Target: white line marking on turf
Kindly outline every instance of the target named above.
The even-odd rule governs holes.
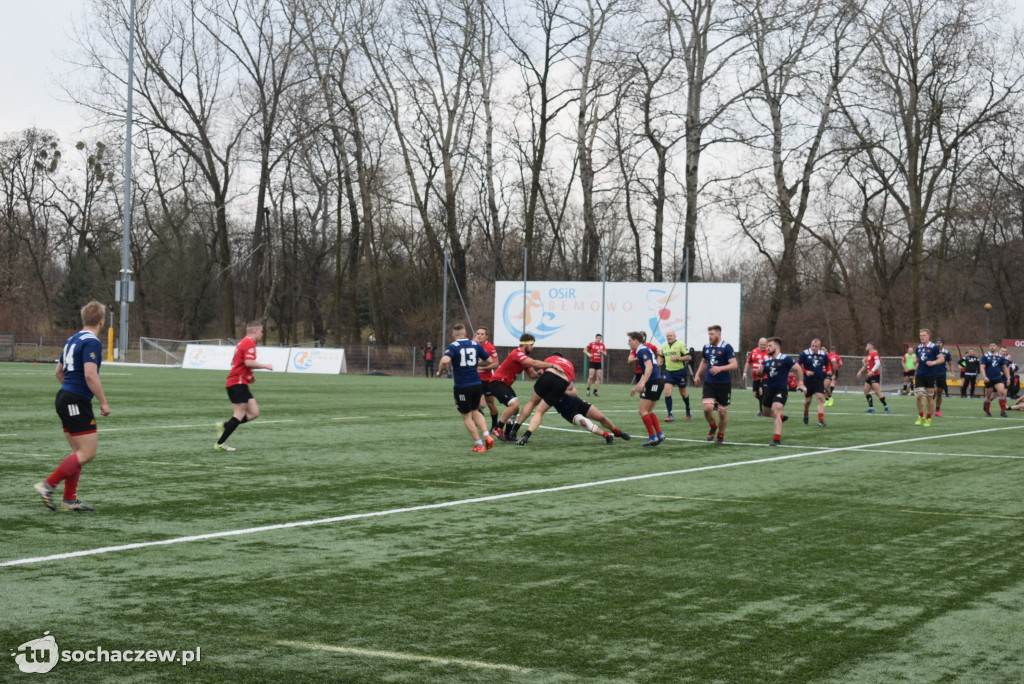
[[[458,665],[482,669],[502,670],[523,673],[532,672],[528,668],[512,665],[488,663],[479,661],[429,656],[396,652],[337,646],[313,643],[288,641],[277,641],[278,645],[290,646],[308,649],[354,655],[433,663],[441,665]]]
[[[344,417],[335,417],[330,420],[359,420],[371,418],[368,416],[346,416]]]
[[[1024,460],[1024,456],[1000,455],[989,455],[965,453],[924,452],[872,449],[857,449],[853,450],[868,453],[876,453],[902,455],[943,456],[955,457],[978,458],[1005,459],[1013,459]]]
[[[935,434],[915,438],[833,448],[823,450],[702,466],[559,486],[513,492],[363,513],[358,513],[319,519],[269,525],[114,546],[102,547],[46,556],[25,558],[0,562],[0,568],[153,547],[303,527],[387,516],[397,514],[449,508],[464,505],[590,488],[599,486],[743,466],[777,462],[810,456],[844,452],[868,448],[955,437],[960,437],[999,431],[1022,429],[1023,425],[957,433]]]
[[[990,514],[956,513],[957,512],[940,512],[902,509],[898,509],[898,512],[914,514],[949,517],[964,517],[1009,520],[1024,520],[1024,517],[1016,516],[1005,516]]]

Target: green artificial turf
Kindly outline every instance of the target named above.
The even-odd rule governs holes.
[[[103,366],[102,377],[113,413],[100,421],[100,455],[83,470],[78,494],[96,513],[50,513],[31,488],[69,453],[53,408],[52,366],[0,363],[0,563],[98,549],[103,553],[0,566],[0,681],[264,682],[1018,682],[1024,678],[1020,635],[1024,626],[1024,496],[1024,414],[984,419],[980,401],[949,397],[931,428],[915,427],[912,399],[892,396],[893,415],[866,414],[862,395],[837,394],[824,429],[802,423],[795,393],[781,448],[771,448],[772,422],[756,416],[750,392],[736,390],[725,445],[706,444],[698,390],[691,390],[695,420],[685,423],[681,398],[675,396],[676,423],[661,423],[670,440],[654,448],[640,448],[644,430],[626,386],[603,386],[597,405],[635,439],[610,446],[550,413],[527,447],[502,444],[476,455],[454,407],[450,381],[411,378],[261,374],[253,389],[263,415],[231,437],[236,453],[214,453],[215,423],[231,416],[221,372]],[[59,663],[46,675],[22,674],[11,655],[47,630],[63,650],[202,649],[196,663]],[[125,549],[118,546],[241,530],[248,533]]]

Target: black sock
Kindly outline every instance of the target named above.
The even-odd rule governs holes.
[[[527,439],[531,436],[532,432],[528,429],[527,429],[523,436],[523,438]]]
[[[245,415],[241,421],[239,421],[239,424],[243,424],[247,422],[248,422],[248,417],[246,416]]]
[[[869,407],[873,408],[873,396],[871,395],[867,395],[866,397]]]
[[[217,443],[221,444],[225,443],[228,438],[234,431],[244,420],[240,421],[233,416],[224,424],[224,430]]]
[[[880,398],[880,400],[883,406],[887,406],[887,403],[885,398],[884,396]]]
[[[491,414],[491,430],[497,429],[499,422],[499,417],[497,413],[493,413],[495,414]]]

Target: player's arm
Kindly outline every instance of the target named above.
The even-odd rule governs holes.
[[[87,385],[92,392],[99,401],[101,409],[101,414],[105,416],[109,415],[111,411],[106,399],[105,394],[99,376],[98,364],[87,361],[84,365],[84,374]]]
[[[65,371],[64,366],[62,362],[58,361],[57,366],[55,372],[55,376],[57,380],[60,384],[63,384],[65,377]]]
[[[695,386],[700,386],[703,377],[705,372],[706,366],[706,358],[702,358],[702,359],[694,376],[694,382]]]
[[[795,368],[798,380],[797,388],[798,390],[802,387],[806,388],[804,381],[805,376],[803,367],[799,364],[797,364],[793,367]]]
[[[499,365],[497,359],[497,354],[491,354],[484,363],[480,364],[479,362],[477,367],[478,371],[484,371],[491,370],[495,368]]]
[[[244,360],[244,364],[247,368],[254,369],[263,369],[272,371],[273,369],[272,364],[264,364],[259,362],[255,359],[248,359],[248,358]]]
[[[538,360],[531,358],[524,358],[522,361],[522,365],[526,367],[541,370],[554,367],[554,364],[547,362]]]
[[[435,374],[436,377],[440,377],[451,363],[453,358],[448,354],[444,354],[438,364],[438,369]]]

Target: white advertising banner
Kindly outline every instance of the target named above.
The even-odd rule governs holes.
[[[741,284],[735,283],[665,283],[613,282],[605,283],[602,297],[602,282],[527,281],[525,291],[523,281],[497,281],[495,285],[495,314],[493,343],[498,346],[516,346],[524,329],[535,336],[539,348],[567,350],[585,347],[602,329],[602,308],[604,312],[604,341],[609,349],[627,349],[627,332],[646,331],[649,340],[661,345],[665,340],[665,331],[672,330],[690,347],[699,349],[708,342],[707,327],[716,324],[722,326],[722,339],[739,349],[741,308]]]
[[[228,345],[218,345],[188,344],[182,364],[182,368],[193,369],[205,369],[229,371],[236,346]],[[263,363],[271,363],[274,367],[274,372],[286,372],[291,352],[291,348],[257,346],[257,360]]]
[[[287,372],[322,374],[336,374],[347,372],[344,349],[314,348],[293,348],[291,358],[287,368]]]

